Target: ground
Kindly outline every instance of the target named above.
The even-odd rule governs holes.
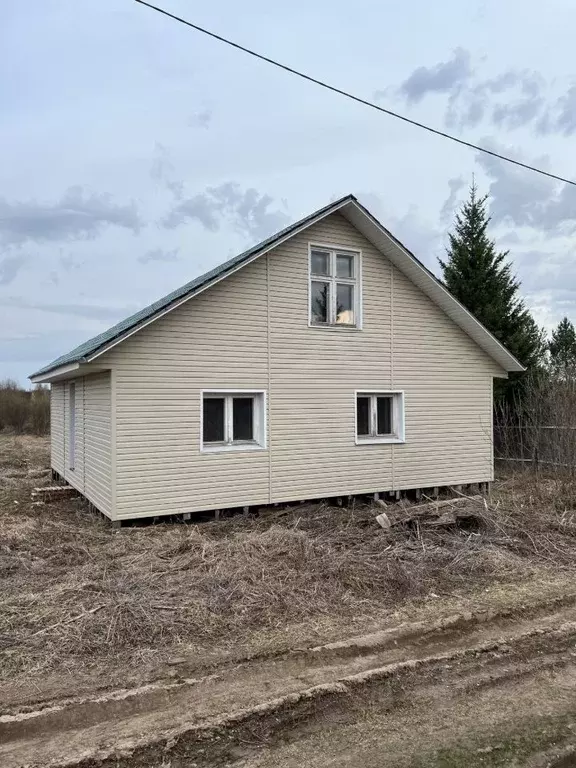
[[[257,516],[197,524],[172,523],[114,529],[79,497],[45,504],[31,500],[32,488],[49,483],[47,441],[39,438],[0,436],[0,764],[4,768],[23,766],[183,767],[225,765],[247,768],[314,766],[381,767],[576,766],[576,586],[572,575],[576,556],[576,495],[572,480],[525,473],[505,476],[496,483],[489,501],[479,497],[457,502],[458,508],[427,509],[405,501],[385,508],[392,527],[383,529],[374,519],[385,509],[369,502],[346,508],[321,504],[264,510]]]

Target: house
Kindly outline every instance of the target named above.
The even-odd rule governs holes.
[[[30,377],[33,382],[51,383],[52,468],[103,513],[115,521],[290,501],[492,481],[493,477],[492,410],[493,379],[524,368],[451,294],[442,284],[351,195],[330,204],[179,289],[61,357]]]

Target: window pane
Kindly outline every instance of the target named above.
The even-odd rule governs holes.
[[[380,435],[388,435],[392,434],[392,397],[377,397],[377,433]]]
[[[225,440],[224,421],[224,398],[205,398],[203,402],[203,443],[218,442],[222,442]]]
[[[327,283],[313,281],[311,285],[311,321],[317,323],[326,323],[328,320],[329,284]]]
[[[353,301],[353,292],[354,286],[347,284],[337,284],[337,299],[336,322],[342,324],[354,324],[355,320],[354,316]]]
[[[233,441],[244,440],[253,440],[254,436],[253,431],[253,397],[233,397]]]
[[[313,250],[311,256],[311,271],[313,275],[329,275],[330,270],[329,266],[330,254],[326,252]]]
[[[336,258],[336,273],[337,277],[354,278],[354,256],[342,255],[338,254]]]
[[[370,397],[357,397],[357,435],[370,435]]]

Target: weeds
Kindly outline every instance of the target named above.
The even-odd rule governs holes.
[[[19,476],[0,480],[0,665],[3,677],[35,673],[66,664],[109,660],[118,655],[134,659],[150,653],[164,653],[179,645],[205,652],[232,647],[247,641],[253,633],[279,633],[302,624],[308,640],[317,621],[340,626],[397,606],[407,598],[469,590],[494,580],[515,581],[538,569],[572,568],[576,554],[576,512],[561,502],[556,479],[539,477],[529,483],[526,474],[509,477],[497,484],[490,504],[470,500],[471,511],[482,519],[480,531],[396,526],[386,533],[374,520],[381,509],[365,504],[344,508],[313,504],[273,510],[254,518],[237,517],[200,525],[169,524],[113,530],[99,516],[90,514],[80,498],[36,507],[30,504],[31,473],[39,465],[38,445],[43,445],[41,461],[47,460],[46,443],[31,438],[5,439],[0,444],[0,470],[11,459]],[[406,502],[387,508],[392,522],[411,514]]]

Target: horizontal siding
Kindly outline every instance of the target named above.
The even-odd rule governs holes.
[[[270,412],[272,463],[272,499],[276,501],[319,496],[488,480],[491,476],[491,377],[501,370],[454,323],[396,269],[343,218],[335,214],[277,249],[277,258],[270,258],[270,286],[272,299]],[[343,333],[307,327],[308,242],[324,242],[362,250],[363,296],[363,331]],[[406,408],[406,445],[356,445],[354,441],[354,389],[404,389]],[[289,322],[276,309],[294,307]]]
[[[50,422],[51,444],[51,467],[62,476],[64,475],[65,438],[64,425],[64,401],[65,393],[64,389],[65,385],[60,382],[51,384],[50,401]]]
[[[434,304],[416,288],[341,216],[335,213],[133,335],[100,360],[116,372],[116,503],[119,517],[129,518],[386,490],[483,481],[492,478],[491,439],[491,376],[502,374],[498,366]],[[309,328],[308,323],[308,241],[362,250],[363,330]],[[267,389],[269,446],[263,451],[202,454],[200,450],[201,389]],[[405,445],[356,445],[354,438],[355,409],[354,390],[404,389],[407,439]],[[104,471],[103,454],[92,459]]]
[[[268,338],[266,305],[267,261],[262,258],[139,332],[106,356],[106,362],[116,370],[116,495],[118,516],[124,518],[180,513],[240,505],[266,504],[269,499],[269,456],[267,450],[214,454],[200,453],[200,409],[202,389],[268,389]]]
[[[112,502],[112,471],[111,416],[112,412],[111,393],[111,377],[109,372],[84,378],[85,428],[85,440],[84,444],[85,460],[85,495],[100,511],[109,516],[114,517]]]
[[[389,307],[391,265],[340,216],[331,216],[278,248],[274,258],[270,258],[271,323],[270,334],[271,365],[270,418],[272,462],[271,499],[277,501],[368,492],[392,487],[393,466],[391,445],[356,446],[354,438],[355,410],[354,390],[359,389],[382,389],[391,386],[391,359],[390,350],[391,318]],[[308,327],[308,245],[309,241],[362,250],[363,314],[362,330],[342,329],[321,329]],[[284,308],[289,315],[289,320],[284,319]]]
[[[395,386],[406,391],[406,444],[394,448],[394,483],[397,488],[413,487],[417,482],[427,485],[440,485],[492,480],[492,375],[499,372],[497,366],[434,304],[395,268],[393,287],[394,323],[393,345]]]
[[[52,465],[65,479],[71,485],[83,494],[95,507],[108,516],[113,516],[111,492],[111,403],[110,372],[69,380],[62,384],[52,385],[53,396],[51,421],[56,430],[52,437]],[[75,385],[75,433],[74,468],[71,468],[70,443],[70,385],[73,381]]]

